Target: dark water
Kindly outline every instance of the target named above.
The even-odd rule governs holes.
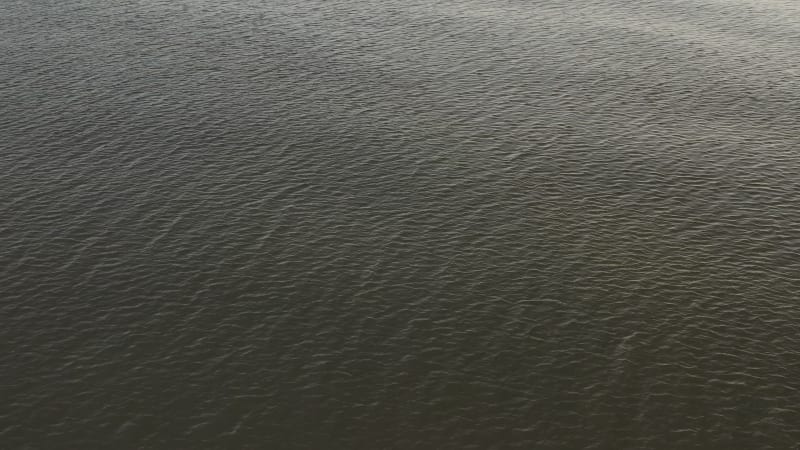
[[[629,448],[790,449],[800,445],[800,3],[790,0],[224,0],[0,0],[0,449],[241,449],[625,449]]]

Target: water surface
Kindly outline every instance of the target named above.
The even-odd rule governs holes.
[[[0,0],[0,447],[11,449],[151,448],[380,449],[795,448],[800,440],[800,3],[788,0],[332,0]]]

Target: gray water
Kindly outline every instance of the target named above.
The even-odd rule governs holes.
[[[788,449],[800,446],[800,2],[784,0],[0,0],[0,449],[332,449]]]

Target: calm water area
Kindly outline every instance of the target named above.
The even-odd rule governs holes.
[[[436,449],[797,449],[800,444],[800,2],[789,0],[0,0],[0,449],[308,449],[318,450]]]

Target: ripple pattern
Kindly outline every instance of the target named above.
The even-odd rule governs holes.
[[[791,0],[305,0],[1,0],[0,28],[0,447],[12,449],[239,449],[791,449],[800,443],[800,5]]]

